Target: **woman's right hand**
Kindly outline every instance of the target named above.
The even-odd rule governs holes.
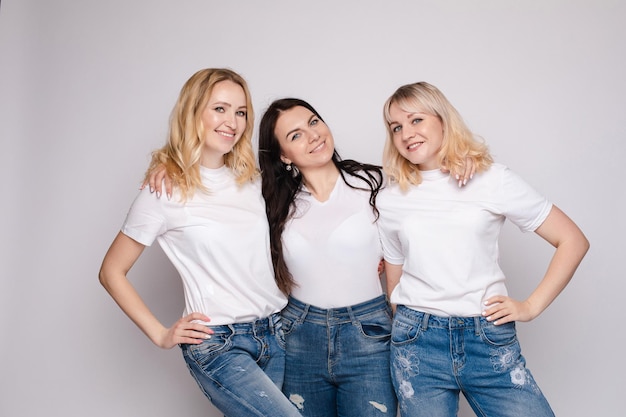
[[[200,313],[194,312],[180,319],[171,327],[164,332],[159,340],[154,341],[158,346],[164,349],[169,349],[179,344],[200,344],[205,340],[210,338],[213,331],[205,325],[193,322],[197,320],[207,322],[211,321],[209,317]]]
[[[168,199],[170,199],[172,194],[172,182],[170,177],[167,172],[166,166],[163,164],[161,164],[156,167],[149,173],[149,177],[145,180],[140,189],[144,189],[148,185],[151,193],[156,192],[157,198],[160,198],[161,194],[163,190],[163,182],[165,182],[165,188],[166,194]]]

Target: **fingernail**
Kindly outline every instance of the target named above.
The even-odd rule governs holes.
[[[457,173],[457,175],[455,175],[455,177],[458,181],[460,178],[460,177]]]
[[[171,193],[167,193],[167,199],[170,200],[171,198]]]
[[[466,185],[467,183],[467,179],[464,179],[463,181],[463,185]]]
[[[151,185],[150,187],[150,192],[153,193],[154,191],[154,189]]]
[[[211,335],[205,334],[204,338],[206,339],[210,339],[211,337]]]
[[[160,199],[161,194],[158,190],[156,194],[158,199],[159,197]]]

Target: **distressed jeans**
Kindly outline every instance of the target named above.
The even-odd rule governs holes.
[[[515,323],[509,323],[497,326],[481,317],[438,317],[399,305],[393,322],[391,351],[392,363],[392,377],[399,401],[401,417],[452,417],[457,415],[459,406],[459,393],[463,393],[476,415],[483,417],[514,417],[525,416],[540,417],[555,416],[548,403],[525,364],[516,334]]]
[[[372,300],[349,307],[332,309],[321,309],[292,298],[282,313],[286,345],[286,367],[283,391],[306,417],[365,417],[396,416],[397,403],[391,380],[389,364],[390,354],[391,310],[384,295]]]
[[[297,417],[301,415],[280,390],[284,375],[284,342],[279,312],[269,317],[251,322],[209,327],[214,331],[210,338],[197,345],[181,344],[183,356],[192,375],[207,398],[222,412],[228,417],[256,416],[260,417],[273,416]]]

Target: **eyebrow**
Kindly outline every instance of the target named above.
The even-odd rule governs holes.
[[[407,114],[406,118],[410,118],[415,116],[418,115],[427,115],[429,114],[421,111],[416,111],[418,112],[410,112],[412,113],[406,112]],[[390,126],[393,124],[399,124],[401,123],[393,120],[391,121],[389,121],[388,124]]]
[[[296,127],[298,128],[292,129],[293,130],[287,132],[285,136],[287,138],[293,133],[297,131],[301,130],[301,127]],[[307,125],[309,124],[312,119],[317,118],[318,117],[314,114],[312,114],[310,118],[307,121]]]
[[[213,106],[219,105],[221,106],[232,107],[232,104],[228,102],[220,101],[216,101],[218,102],[208,103],[208,105]],[[241,106],[240,106],[236,109],[246,109],[247,111],[247,105],[243,105]]]

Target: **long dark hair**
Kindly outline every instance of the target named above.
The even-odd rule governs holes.
[[[271,256],[275,272],[276,283],[285,294],[289,294],[295,283],[287,267],[283,257],[282,236],[286,223],[294,212],[296,196],[302,187],[303,176],[295,169],[287,171],[286,166],[281,160],[281,151],[279,142],[275,135],[275,127],[280,114],[295,107],[303,107],[309,110],[323,122],[323,118],[319,114],[310,104],[303,100],[295,98],[284,98],[272,102],[265,112],[260,122],[259,135],[259,163],[262,179],[262,193],[266,203],[266,210],[270,231]],[[383,174],[380,166],[360,163],[353,160],[342,160],[335,149],[332,158],[333,163],[337,167],[344,182],[352,188],[371,192],[369,203],[378,219],[378,211],[375,204],[377,195],[383,183]],[[365,183],[363,188],[351,185],[346,179],[346,174],[360,179]]]

